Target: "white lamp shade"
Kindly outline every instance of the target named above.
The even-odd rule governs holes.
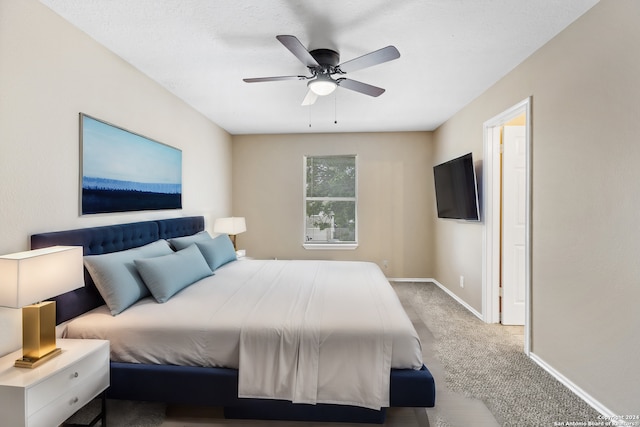
[[[331,94],[335,90],[337,86],[335,81],[327,77],[319,76],[318,78],[309,82],[308,85],[309,89],[319,96],[325,96]]]
[[[84,286],[83,251],[81,246],[54,246],[46,248],[0,256],[0,306],[19,308],[54,297]]]
[[[229,217],[227,218],[216,218],[214,225],[214,232],[232,235],[236,235],[246,231],[246,223],[244,217]]]

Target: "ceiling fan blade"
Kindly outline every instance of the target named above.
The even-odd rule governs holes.
[[[376,65],[396,59],[400,57],[399,51],[393,46],[388,46],[340,64],[338,67],[342,72],[347,73]]]
[[[318,95],[310,89],[309,89],[301,105],[306,106],[313,105],[316,101],[318,97]]]
[[[336,80],[337,84],[341,87],[348,89],[371,96],[376,97],[380,95],[385,92],[385,89],[350,79],[342,78]]]
[[[275,77],[270,77],[248,78],[244,78],[243,81],[248,83],[263,82],[275,81],[292,80],[303,80],[308,78],[305,76],[277,76]]]
[[[275,37],[290,51],[307,67],[317,67],[321,66],[318,63],[299,40],[295,36],[289,35],[279,35]]]

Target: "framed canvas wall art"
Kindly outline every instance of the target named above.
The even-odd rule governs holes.
[[[167,145],[81,113],[80,118],[81,170],[81,215],[146,210],[182,209],[182,151]]]

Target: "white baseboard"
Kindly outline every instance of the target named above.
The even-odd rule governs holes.
[[[477,311],[467,303],[460,298],[436,280],[437,279],[430,278],[388,278],[389,281],[396,282],[409,282],[426,283],[430,282],[433,283],[454,299],[456,301],[481,320],[485,321],[484,320],[482,314]]]
[[[437,285],[441,289],[455,300],[464,307],[470,312],[484,322],[482,314],[476,310],[463,300],[443,285],[434,279],[430,279],[430,281]]]
[[[532,352],[528,355],[532,360],[559,381],[571,391],[601,414],[604,422],[611,422],[611,425],[621,425],[618,418],[614,412],[610,410],[588,393],[582,389],[563,375],[548,364],[538,356]],[[410,282],[425,283],[429,282],[433,283],[441,289],[478,318],[484,321],[482,314],[477,311],[464,301],[436,280],[432,278],[388,278],[389,281],[398,282]]]
[[[411,282],[422,283],[433,282],[434,280],[435,279],[425,278],[387,278],[388,281],[395,282]]]
[[[611,425],[619,425],[616,421],[618,419],[614,413],[585,391],[555,369],[534,353],[530,353],[529,357],[536,363],[564,385],[566,387],[601,414],[603,415],[603,422],[611,422]]]

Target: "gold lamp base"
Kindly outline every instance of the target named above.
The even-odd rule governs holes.
[[[54,350],[43,356],[37,359],[24,357],[15,361],[15,367],[32,369],[37,367],[43,364],[49,360],[61,354],[61,348],[55,348]]]
[[[51,301],[44,302],[23,307],[22,311],[23,319],[23,358],[16,360],[15,366],[23,368],[34,368],[53,358],[61,353],[61,349],[56,347],[55,326],[55,302]]]

